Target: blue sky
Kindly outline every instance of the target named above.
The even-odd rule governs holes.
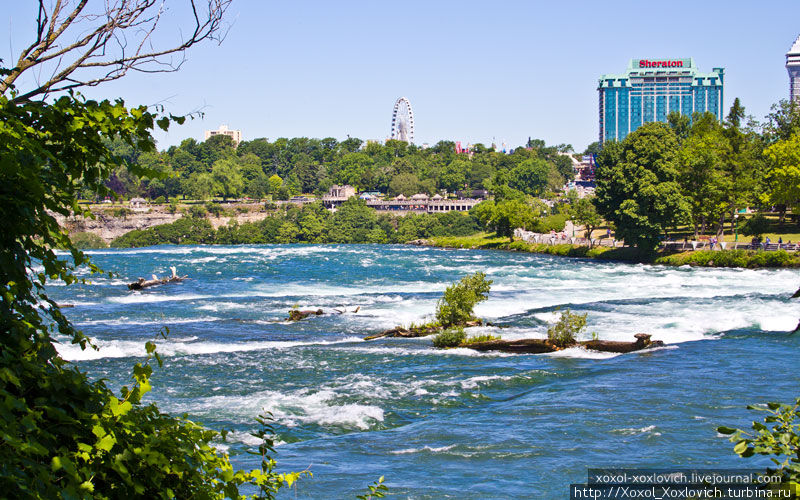
[[[725,108],[739,96],[748,113],[762,119],[773,103],[789,95],[784,55],[800,32],[800,4],[796,0],[742,1],[561,1],[429,2],[339,1],[275,1],[235,0],[229,10],[230,30],[223,45],[205,44],[192,48],[180,72],[167,74],[133,74],[117,82],[83,92],[92,98],[122,97],[130,104],[163,104],[170,113],[181,114],[201,109],[205,117],[156,135],[162,149],[190,136],[201,140],[204,129],[214,129],[223,123],[242,130],[245,139],[295,136],[376,139],[388,137],[393,103],[399,96],[409,97],[414,111],[417,144],[445,139],[474,143],[506,142],[511,148],[525,143],[528,137],[540,138],[551,144],[570,143],[579,151],[598,137],[597,79],[601,74],[624,72],[630,58],[693,58],[702,72],[718,66],[726,68]],[[16,0],[0,16],[0,57],[6,60],[33,37],[35,1]],[[176,38],[180,10],[174,10],[160,36]],[[179,6],[181,0],[167,0],[167,6]]]

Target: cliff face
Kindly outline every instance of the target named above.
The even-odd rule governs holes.
[[[103,212],[94,213],[95,218],[71,217],[67,218],[56,214],[55,216],[59,224],[71,233],[82,232],[89,232],[99,236],[108,243],[132,230],[140,230],[163,224],[169,224],[183,217],[182,212],[173,214],[160,210],[158,206],[148,209],[140,210],[122,217],[115,217]],[[252,211],[229,216],[216,217],[210,216],[206,217],[215,229],[227,224],[232,220],[236,220],[239,224],[258,221],[267,217],[270,213],[259,211]]]

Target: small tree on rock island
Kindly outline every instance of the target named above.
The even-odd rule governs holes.
[[[441,325],[446,327],[464,324],[473,318],[473,308],[477,303],[487,300],[492,280],[487,280],[484,272],[476,272],[475,274],[464,277],[458,282],[447,287],[442,297],[437,304],[436,319]]]
[[[615,223],[617,237],[645,252],[655,249],[659,238],[667,228],[686,221],[688,211],[688,204],[678,183],[677,154],[679,145],[675,133],[665,123],[648,123],[634,131],[621,143],[609,142],[598,157],[598,167],[596,171],[596,204],[599,212],[606,220]]]

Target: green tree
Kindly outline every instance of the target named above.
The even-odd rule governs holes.
[[[219,194],[223,197],[223,201],[230,197],[236,197],[240,196],[244,187],[244,180],[235,159],[222,159],[214,163],[211,174],[215,182]]]
[[[459,159],[455,159],[446,165],[439,173],[438,184],[440,188],[445,189],[450,192],[454,192],[460,189],[463,189],[466,182],[466,175],[469,170],[469,162]]]
[[[545,159],[530,159],[522,162],[511,171],[508,185],[511,187],[529,195],[536,196],[542,195],[548,187],[549,176],[553,168]]]
[[[613,222],[617,229],[616,234],[628,244],[635,245],[643,251],[651,251],[657,246],[659,236],[665,233],[667,228],[683,222],[689,209],[678,183],[677,157],[678,149],[677,137],[668,125],[661,123],[648,123],[636,130],[620,143],[608,143],[599,157],[596,173],[597,187],[596,191],[598,212],[607,220]]]
[[[601,143],[598,141],[596,141],[588,145],[583,154],[585,155],[589,155],[598,154],[602,151],[603,147]]]
[[[721,127],[712,115],[707,115],[694,123],[690,134],[683,143],[678,156],[679,182],[689,204],[689,212],[696,240],[701,229],[705,231],[707,221],[720,219],[729,209],[727,195],[730,189],[731,179],[728,177],[726,167],[731,156],[730,144]]]
[[[389,184],[389,194],[395,196],[401,194],[407,197],[420,192],[422,190],[420,184],[419,178],[415,174],[409,173],[401,173],[392,178]]]
[[[348,153],[339,159],[336,165],[336,180],[341,184],[347,184],[355,186],[358,190],[364,190],[372,187],[374,181],[373,160],[365,153],[359,151],[354,153]]]
[[[482,272],[477,272],[472,275],[466,276],[458,282],[447,287],[442,297],[437,303],[436,318],[443,327],[462,325],[473,318],[473,310],[475,305],[488,299],[488,295],[493,280],[486,280],[486,275]]]
[[[185,184],[184,190],[192,199],[206,200],[221,189],[214,177],[209,173],[195,173],[188,178]]]
[[[591,241],[591,233],[603,223],[603,219],[597,211],[594,201],[594,197],[585,197],[577,200],[571,206],[570,212],[574,223],[584,226],[585,232],[585,237]]]
[[[800,106],[795,100],[782,100],[771,107],[772,111],[767,117],[767,121],[764,127],[764,137],[767,143],[771,143],[780,140],[787,140],[797,133],[800,133]]]
[[[764,154],[768,161],[768,168],[766,176],[766,182],[769,188],[768,193],[765,197],[767,201],[773,204],[783,206],[782,217],[787,207],[796,209],[800,200],[800,132],[785,140],[779,140],[765,149]]]

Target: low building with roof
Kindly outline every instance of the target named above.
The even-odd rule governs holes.
[[[367,205],[377,211],[383,212],[404,214],[409,213],[444,213],[452,211],[467,212],[474,206],[478,204],[481,200],[468,198],[452,199],[445,198],[438,194],[431,197],[423,193],[418,193],[408,198],[401,194],[392,199],[379,199],[367,200]]]
[[[332,185],[327,194],[322,196],[322,202],[326,209],[334,210],[350,198],[356,195],[356,190],[353,186],[347,185]]]

